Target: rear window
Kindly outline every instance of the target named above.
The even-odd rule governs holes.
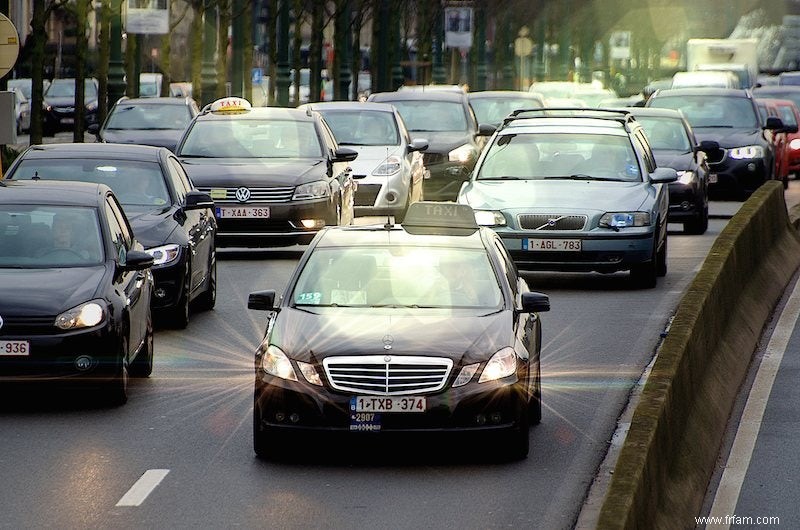
[[[741,97],[732,97],[712,95],[682,95],[680,96],[664,96],[652,98],[648,106],[681,110],[693,128],[701,127],[738,128],[757,128],[760,122],[750,99]]]

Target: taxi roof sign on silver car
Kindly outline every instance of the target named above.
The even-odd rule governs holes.
[[[473,209],[468,205],[445,202],[420,201],[413,203],[409,206],[402,224],[403,228],[409,233],[416,234],[463,235],[470,235],[478,229]]]
[[[249,112],[252,108],[252,106],[246,98],[235,97],[227,97],[218,99],[203,108],[203,112],[210,112],[220,114],[242,113]]]

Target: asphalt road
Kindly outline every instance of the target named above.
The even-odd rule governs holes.
[[[543,422],[531,430],[531,454],[525,462],[496,463],[497,446],[468,439],[433,439],[425,437],[385,441],[371,437],[362,443],[319,438],[290,462],[276,463],[258,461],[252,451],[252,355],[263,334],[264,314],[245,309],[249,291],[271,288],[282,290],[301,252],[297,251],[220,251],[218,302],[215,311],[194,315],[186,331],[157,331],[153,377],[133,383],[128,405],[107,410],[57,392],[14,394],[0,399],[0,528],[282,527],[414,528],[519,526],[543,528],[572,527],[631,389],[649,360],[672,311],[726,220],[713,218],[706,236],[669,235],[669,274],[652,290],[631,289],[627,274],[598,275],[536,273],[528,278],[532,286],[551,295],[552,311],[543,315]],[[151,484],[142,503],[133,507],[116,505],[149,469],[163,479]],[[736,210],[737,202],[719,208]]]

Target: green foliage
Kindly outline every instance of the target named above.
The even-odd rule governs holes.
[[[2,146],[2,151],[0,151],[0,155],[2,158],[2,164],[3,174],[5,174],[5,171],[9,168],[11,164],[20,153],[20,152],[13,148],[9,146]]]

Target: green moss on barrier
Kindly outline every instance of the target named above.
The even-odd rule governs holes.
[[[716,460],[725,424],[764,323],[800,260],[800,239],[789,225],[781,183],[768,182],[745,202],[714,243],[703,265],[680,302],[668,336],[661,347],[636,409],[600,514],[599,528],[664,528],[692,526]]]

